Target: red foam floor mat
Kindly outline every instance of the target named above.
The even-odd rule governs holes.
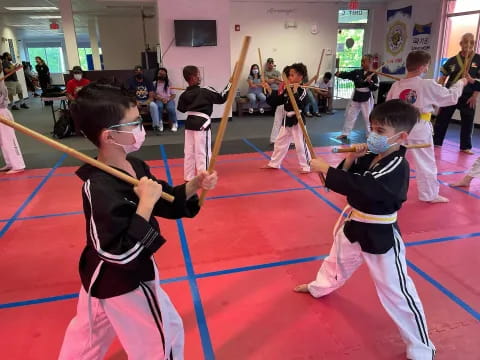
[[[294,151],[290,151],[283,164],[286,171],[260,169],[268,160],[259,152],[220,156],[217,165],[220,180],[217,189],[208,193],[206,204],[197,217],[180,221],[160,220],[162,232],[168,241],[155,256],[165,288],[184,320],[186,335],[185,359],[366,359],[405,360],[405,348],[396,328],[379,303],[371,280],[364,265],[339,291],[321,299],[291,292],[294,285],[313,279],[321,263],[319,256],[328,254],[332,240],[332,230],[340,211],[345,205],[344,197],[322,188],[316,174],[300,175]],[[77,299],[61,299],[62,295],[77,294],[80,284],[77,270],[79,257],[85,242],[80,180],[73,174],[77,167],[60,167],[51,173],[49,169],[30,170],[0,182],[2,193],[0,271],[2,278],[0,305],[0,359],[52,359],[57,357],[66,326],[74,314]],[[407,250],[407,258],[420,273],[408,268],[424,303],[431,337],[438,349],[437,359],[478,359],[480,331],[480,283],[476,274],[477,257],[480,247],[480,228],[477,215],[480,211],[480,181],[475,180],[468,189],[452,188],[444,184],[460,179],[466,170],[476,158],[459,153],[453,144],[436,150],[442,194],[450,198],[450,203],[431,205],[417,201],[414,162],[408,199],[398,216]],[[170,173],[175,183],[183,182],[183,159],[169,159],[167,169],[164,160],[149,161],[155,176],[165,180]],[[118,340],[112,346],[106,358],[112,360],[127,359]],[[333,165],[341,159],[341,155],[329,153],[330,148],[316,148]],[[18,218],[8,221],[17,212]]]

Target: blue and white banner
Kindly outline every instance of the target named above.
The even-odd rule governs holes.
[[[411,51],[422,50],[430,53],[431,47],[431,33],[432,23],[423,25],[419,24],[415,24],[413,28],[413,33],[412,40]]]
[[[406,56],[410,50],[408,46],[409,30],[411,26],[412,6],[399,9],[387,10],[387,31],[385,43],[385,51],[383,72],[389,74],[405,74],[405,62]]]

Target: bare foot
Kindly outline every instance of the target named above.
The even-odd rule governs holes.
[[[11,169],[9,166],[4,166],[0,168],[1,173],[2,172],[7,171]]]
[[[278,168],[271,166],[268,164],[263,166],[262,165],[261,169],[271,169],[278,170]]]
[[[24,169],[13,169],[9,170],[5,173],[8,174],[14,174],[19,173],[24,171]]]
[[[303,293],[309,293],[308,286],[308,284],[300,284],[302,285],[297,285],[293,290],[294,292]]]
[[[300,174],[309,174],[312,172],[309,170],[302,170],[304,169],[300,170]]]
[[[449,199],[445,197],[439,195],[434,199],[429,202],[432,203],[448,203],[449,201]]]
[[[473,155],[475,153],[470,149],[462,149],[464,150],[460,150],[460,151],[469,155]]]
[[[459,181],[454,183],[449,184],[450,186],[455,187],[469,187],[471,182],[473,178],[473,177],[467,175]]]

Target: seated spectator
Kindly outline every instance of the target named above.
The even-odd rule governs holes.
[[[273,90],[278,90],[279,86],[282,82],[282,77],[281,73],[277,70],[275,68],[274,58],[268,58],[266,64],[265,70],[264,73],[264,77],[266,81],[270,86]]]
[[[142,66],[138,65],[134,67],[134,76],[128,80],[127,89],[132,92],[135,96],[137,101],[137,106],[141,115],[144,115],[150,113],[150,105],[153,100],[155,95],[154,91],[153,84],[145,78]]]
[[[155,92],[154,98],[155,100],[150,103],[150,112],[152,119],[153,129],[156,134],[163,132],[163,125],[162,116],[164,107],[167,110],[169,119],[172,123],[172,132],[176,132],[178,130],[178,126],[176,114],[176,108],[174,99],[176,95],[172,93],[169,82],[168,73],[165,68],[161,67],[158,71],[157,78],[153,83],[154,92]]]
[[[314,116],[319,117],[321,116],[319,112],[318,105],[318,104],[311,90],[312,89],[306,89],[307,97],[308,95],[308,100],[303,109],[305,116],[310,117]],[[302,85],[309,86],[310,86],[317,80],[317,76],[315,76],[311,79],[309,81],[308,76],[307,73],[303,79]],[[313,110],[313,116],[311,111],[311,110]]]
[[[84,87],[90,83],[90,80],[87,79],[83,77],[83,72],[80,66],[74,66],[72,70],[73,78],[74,79],[69,80],[66,85],[66,95],[69,100],[70,101],[74,101],[76,98],[79,91]]]
[[[261,84],[261,77],[258,64],[253,64],[250,69],[250,73],[247,80],[249,87],[247,95],[250,103],[249,112],[251,115],[254,111],[254,107],[258,107],[259,113],[263,114],[264,112],[263,104],[264,104],[266,100],[266,96],[263,91],[263,87]]]
[[[315,83],[315,87],[319,87],[320,91],[317,91],[319,98],[326,101],[326,114],[334,114],[333,105],[333,94],[332,73],[330,72],[326,72],[321,80],[320,80]]]

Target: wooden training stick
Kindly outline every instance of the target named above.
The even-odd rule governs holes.
[[[170,87],[170,89],[175,90],[183,91],[187,89],[184,88],[174,87]]]
[[[0,116],[0,122],[15,129],[44,143],[83,162],[84,162],[100,169],[122,180],[135,186],[139,184],[139,180],[135,178],[109,166],[78,151],[61,143],[47,137],[20,124],[4,118]],[[173,202],[175,197],[162,191],[161,198],[169,202]]]
[[[287,76],[283,72],[283,79],[286,85],[286,90],[288,94],[289,98],[296,115],[298,123],[302,130],[304,137],[306,143],[312,159],[317,158],[314,149],[302,118],[292,90]],[[318,173],[323,186],[325,186],[325,178],[323,173]]]
[[[376,74],[382,76],[389,78],[390,78],[397,81],[401,80],[401,78],[399,77],[394,76],[389,74],[387,74],[373,70],[370,70],[371,72]]]
[[[350,146],[352,147],[340,148],[336,147],[332,148],[332,153],[341,153],[356,152],[356,148],[355,145]],[[407,148],[408,149],[427,148],[432,146],[432,144],[408,144],[403,146]]]
[[[371,78],[372,78],[374,74],[378,74],[378,73],[383,67],[385,63],[382,63],[378,68],[372,71],[372,74],[368,75],[366,78],[366,80],[371,80]]]
[[[316,76],[318,81],[318,76],[319,78],[322,63],[325,51],[325,49],[322,49],[322,51],[320,61],[318,66]]]
[[[209,174],[213,172],[215,167],[216,159],[220,151],[221,146],[232,106],[234,100],[236,95],[235,91],[238,87],[239,78],[243,69],[247,52],[251,41],[251,36],[244,36],[243,42],[241,50],[240,55],[237,62],[238,65],[234,69],[235,71],[232,75],[232,83],[227,99],[224,109],[220,124],[218,129],[213,150],[208,169]],[[202,190],[199,202],[200,206],[202,206],[205,200],[207,190]]]
[[[0,81],[3,81],[4,80],[18,71],[24,67],[22,65],[18,65],[15,69],[10,72],[6,74],[5,75],[4,77],[0,78]]]
[[[308,89],[312,89],[317,91],[324,92],[328,93],[328,90],[319,88],[314,86],[303,85],[299,85],[299,87]],[[290,87],[294,87],[294,84],[290,84]]]
[[[263,93],[266,94],[266,90],[265,86],[263,86],[264,83],[265,85],[265,79],[263,69],[264,71],[264,68],[262,60],[261,52],[260,48],[258,48],[258,52],[259,60],[260,65],[258,65],[262,68],[261,72],[259,68],[263,90]],[[235,70],[234,68],[234,72],[235,74]],[[238,65],[238,62],[237,63]]]

